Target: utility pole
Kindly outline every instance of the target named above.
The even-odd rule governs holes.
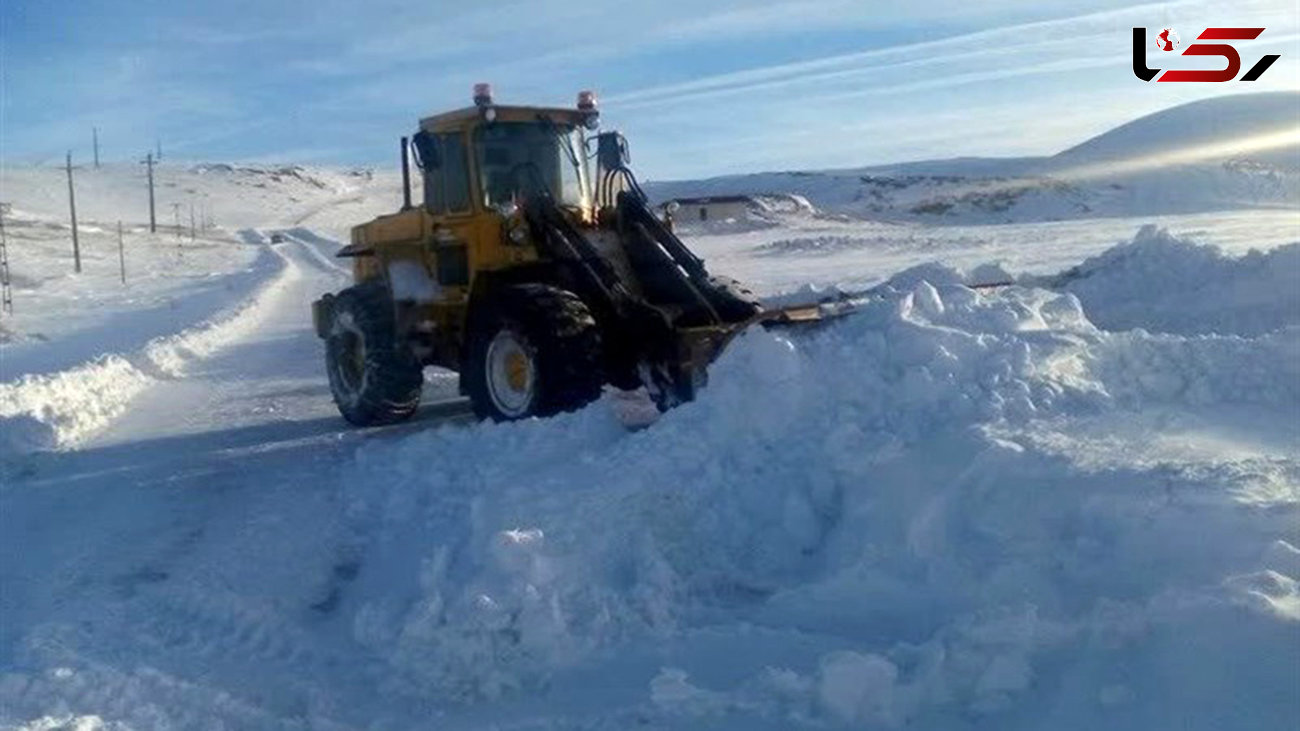
[[[150,233],[156,233],[155,201],[154,194],[154,179],[153,174],[154,158],[151,152],[146,157],[145,163],[147,167],[149,195]]]
[[[72,237],[74,260],[74,271],[78,273],[82,272],[79,246],[78,233],[72,170],[71,156],[71,152],[69,151],[66,158],[66,169],[68,184]]]
[[[96,169],[100,168],[98,134],[97,127],[92,127],[94,158],[94,166]]]
[[[175,234],[177,241],[179,242],[181,238],[181,220],[180,215],[181,203],[173,203],[174,222]]]
[[[190,224],[191,242],[194,243],[196,234],[195,231],[195,213],[194,204],[191,200],[190,207]]]
[[[119,245],[119,252],[120,274],[122,284],[126,285],[126,276],[124,252],[123,233],[122,224],[119,219],[117,226]]]
[[[10,274],[7,253],[7,236],[5,232],[3,218],[5,210],[5,204],[0,203],[0,309],[12,316],[13,306]]]

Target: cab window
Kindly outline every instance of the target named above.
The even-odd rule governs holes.
[[[470,210],[470,181],[465,142],[462,134],[452,134],[440,135],[444,160],[444,178],[446,189],[445,195],[447,210],[451,212],[464,212]]]
[[[471,194],[466,151],[463,137],[460,133],[434,134],[420,132],[415,135],[414,142],[415,151],[424,180],[424,204],[431,214],[466,212],[470,210]]]

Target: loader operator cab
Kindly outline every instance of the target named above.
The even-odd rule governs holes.
[[[548,195],[565,207],[586,208],[590,199],[590,188],[581,130],[575,126],[555,124],[546,119],[533,122],[506,122],[480,126],[473,132],[473,144],[479,171],[479,183],[485,207],[501,210],[517,205],[522,195]]]
[[[430,214],[481,212],[497,212],[508,215],[527,197],[546,196],[565,208],[588,210],[593,199],[583,126],[594,126],[595,109],[551,109],[493,106],[489,91],[475,97],[476,106],[425,119],[419,132],[412,138],[412,148],[424,178],[424,205]]]

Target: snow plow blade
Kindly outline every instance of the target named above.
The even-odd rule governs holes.
[[[707,382],[707,369],[725,350],[735,338],[753,326],[760,326],[766,329],[809,328],[820,326],[857,311],[858,305],[844,302],[838,303],[803,305],[763,310],[747,320],[733,324],[686,328],[678,332],[678,351],[677,360],[680,370],[672,375],[676,385],[677,403],[691,400]]]
[[[764,311],[755,317],[756,321],[766,327],[777,327],[807,325],[822,323],[841,317],[855,311],[856,307],[841,305],[804,305]]]

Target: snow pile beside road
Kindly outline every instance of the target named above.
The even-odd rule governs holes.
[[[153,338],[135,353],[108,353],[80,366],[45,374],[27,374],[0,385],[0,457],[71,447],[103,428],[126,409],[130,401],[159,380],[183,376],[188,365],[258,328],[267,303],[297,273],[287,269],[285,258],[272,255],[265,258],[258,274],[263,282],[252,297],[237,304],[235,308],[175,334]]]
[[[122,412],[128,402],[148,386],[151,377],[127,359],[116,355],[106,355],[91,363],[65,371],[36,376],[28,375],[13,382],[0,384],[0,455],[21,454],[69,446],[105,425]]]
[[[1300,711],[1291,684],[1297,641],[1297,479],[1295,456],[1222,463],[1119,460],[1111,444],[1086,433],[1151,417],[1157,405],[1185,418],[1207,418],[1255,393],[1261,429],[1285,424],[1300,405],[1293,369],[1276,366],[1276,357],[1297,351],[1296,329],[1258,338],[1107,333],[1094,327],[1077,296],[1022,287],[984,295],[961,285],[962,273],[933,266],[930,277],[900,276],[865,311],[793,340],[757,329],[744,335],[714,364],[709,389],[647,430],[628,435],[601,406],[543,422],[443,429],[363,450],[348,486],[355,537],[365,563],[346,604],[355,638],[389,669],[381,674],[384,693],[464,702],[556,690],[609,669],[645,686],[643,716],[663,725],[743,727],[805,723],[891,727],[1108,728],[1281,728]]]
[[[1163,229],[1150,225],[1143,227],[1132,241],[1115,247],[1058,276],[1052,284],[1078,296],[1096,325],[1111,330],[1136,328],[1173,333],[1229,333],[1255,335],[1281,327],[1300,325],[1300,287],[1296,286],[1300,265],[1300,242],[1263,252],[1253,251],[1239,259],[1227,255],[1219,249],[1176,237]]]

